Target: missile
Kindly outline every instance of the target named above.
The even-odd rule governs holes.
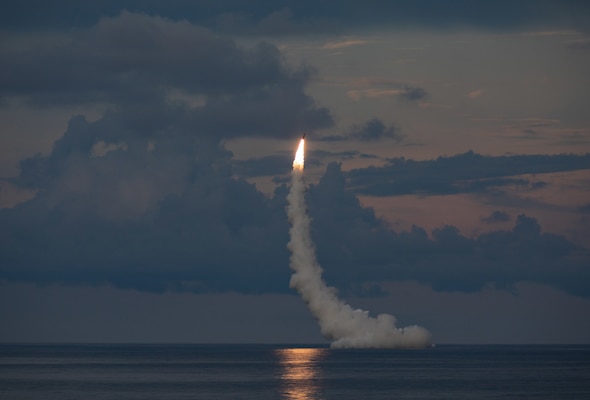
[[[306,135],[305,132],[302,137],[302,139],[305,139]]]

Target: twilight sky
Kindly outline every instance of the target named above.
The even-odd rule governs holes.
[[[583,1],[362,1],[64,1],[8,0],[0,16],[0,341],[155,342],[322,342],[318,327],[289,285],[288,225],[285,210],[292,158],[302,132],[307,132],[308,203],[318,255],[327,282],[354,306],[395,315],[403,326],[417,323],[432,331],[434,343],[590,343],[590,4]]]

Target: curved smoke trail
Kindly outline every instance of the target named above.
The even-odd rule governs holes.
[[[336,348],[416,348],[425,347],[431,344],[430,333],[420,326],[412,326],[397,329],[395,317],[388,314],[381,314],[374,318],[366,311],[353,308],[337,297],[335,289],[326,285],[322,278],[322,269],[315,256],[315,250],[310,233],[311,220],[306,211],[305,200],[305,185],[303,177],[304,163],[304,142],[302,138],[293,163],[291,190],[287,198],[288,202],[287,211],[291,226],[288,247],[291,252],[290,267],[295,271],[290,280],[290,286],[298,291],[319,324],[324,337],[332,341],[331,347]]]

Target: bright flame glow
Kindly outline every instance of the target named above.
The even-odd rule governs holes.
[[[302,138],[296,153],[295,158],[293,162],[293,168],[296,169],[302,170],[304,167],[304,155],[305,139]]]

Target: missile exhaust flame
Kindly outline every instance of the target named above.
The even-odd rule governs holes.
[[[314,245],[310,235],[311,220],[307,213],[305,203],[305,185],[303,177],[304,165],[305,137],[302,137],[293,162],[291,190],[287,198],[288,202],[287,211],[290,224],[290,240],[287,246],[291,252],[290,267],[294,271],[289,286],[297,290],[318,322],[322,333],[327,339],[332,340],[331,347],[336,348],[420,348],[430,345],[430,333],[424,328],[416,326],[397,329],[395,317],[388,314],[382,314],[372,318],[367,311],[353,308],[337,297],[335,288],[327,286],[322,277],[322,269],[316,258]]]
[[[304,156],[305,140],[306,139],[302,138],[298,147],[293,163],[293,167],[294,169],[303,170],[304,166]]]

